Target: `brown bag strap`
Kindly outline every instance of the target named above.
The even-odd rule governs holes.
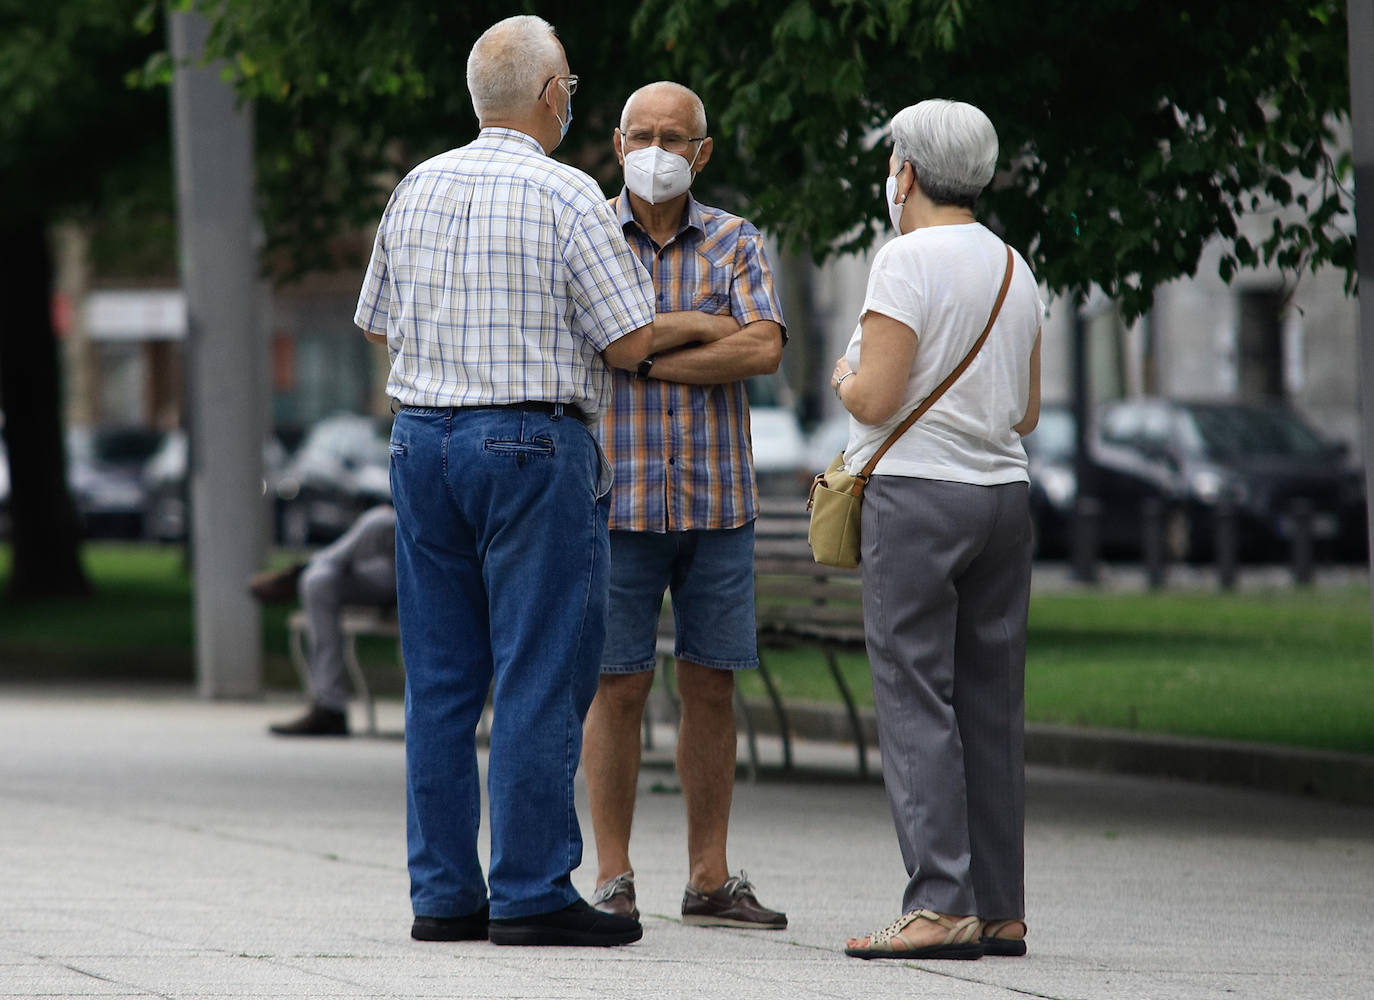
[[[913,411],[892,433],[859,472],[851,489],[853,495],[859,495],[879,461],[902,434],[944,394],[969,366],[984,344],[999,314],[1009,288],[1014,268],[1014,259],[1011,247],[1006,245],[1007,261],[1004,277],[996,300],[986,325],[978,339],[960,363]]]

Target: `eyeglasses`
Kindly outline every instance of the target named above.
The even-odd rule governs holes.
[[[633,130],[621,133],[625,147],[631,151],[651,146],[657,139],[661,148],[670,153],[677,154],[685,153],[692,143],[704,141],[707,136],[695,137],[686,137],[676,133],[656,134],[647,130]]]
[[[560,76],[555,75],[548,78],[541,87],[537,100],[542,100],[546,90],[552,82],[557,81],[564,83],[566,91],[570,97],[576,93],[578,87],[579,79],[577,75]]]

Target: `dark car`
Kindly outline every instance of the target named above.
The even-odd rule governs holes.
[[[95,427],[75,426],[68,430],[66,439],[69,486],[86,538],[142,538],[146,507],[146,493],[142,480],[142,469],[161,442],[162,432],[139,426],[113,426]]]
[[[1099,410],[1092,440],[1093,491],[1102,503],[1104,533],[1114,526],[1141,524],[1144,497],[1159,496],[1176,526],[1171,554],[1203,558],[1212,555],[1219,508],[1233,511],[1241,553],[1254,558],[1282,558],[1288,553],[1301,515],[1320,553],[1337,556],[1353,542],[1348,536],[1351,524],[1363,523],[1364,499],[1360,476],[1347,464],[1345,446],[1325,440],[1288,407],[1217,402],[1193,402],[1148,398],[1108,404]]]
[[[286,466],[276,486],[282,539],[287,545],[300,545],[329,541],[342,534],[362,512],[372,506],[390,502],[388,437],[376,420],[360,415],[344,413],[325,418],[311,427]]]

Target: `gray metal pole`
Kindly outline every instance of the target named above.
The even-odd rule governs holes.
[[[219,65],[197,66],[210,25],[199,14],[177,12],[170,15],[171,48],[177,66],[171,91],[183,286],[188,297],[189,329],[187,367],[191,467],[190,471],[198,692],[205,698],[257,697],[262,689],[261,621],[259,609],[246,590],[246,580],[260,566],[266,543],[267,510],[262,491],[262,443],[267,422],[264,347],[257,267],[252,125],[248,112],[237,104],[231,87],[219,78]]]
[[[1362,435],[1367,504],[1369,509],[1370,561],[1371,583],[1374,584],[1374,0],[1348,0],[1347,9],[1350,89],[1356,198],[1356,229],[1358,236],[1359,303],[1360,331]],[[1374,615],[1373,598],[1370,611]]]

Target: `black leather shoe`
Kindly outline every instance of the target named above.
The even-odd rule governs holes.
[[[313,705],[303,716],[289,722],[269,725],[269,730],[273,735],[288,736],[348,736],[349,732],[346,712],[317,705]]]
[[[557,911],[518,918],[492,919],[489,924],[489,939],[494,945],[611,946],[626,944],[639,940],[643,932],[639,922],[628,917],[600,912],[581,898],[567,907]]]
[[[411,937],[416,940],[427,941],[455,941],[486,940],[488,935],[489,905],[484,905],[481,909],[469,915],[456,917],[441,917],[415,916],[411,931]]]

